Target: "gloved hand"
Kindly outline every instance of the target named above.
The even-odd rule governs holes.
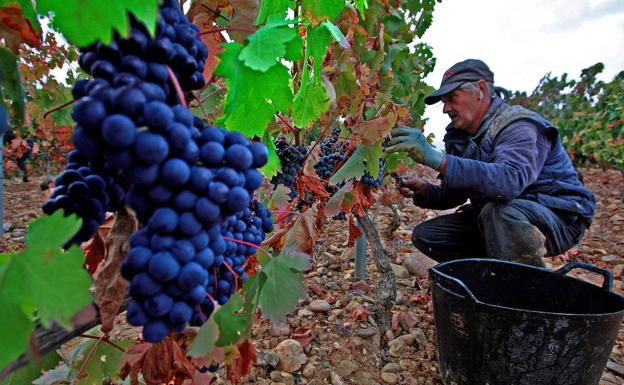
[[[434,148],[428,143],[422,132],[418,129],[407,127],[396,127],[391,132],[392,138],[389,143],[390,145],[385,151],[386,153],[403,151],[408,153],[413,160],[417,162],[428,166],[437,170],[441,165],[445,157],[445,153]]]

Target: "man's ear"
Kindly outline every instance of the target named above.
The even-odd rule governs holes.
[[[478,81],[477,82],[477,86],[481,91],[482,93],[488,97],[490,97],[487,92],[487,82],[486,84],[485,80],[482,79]]]

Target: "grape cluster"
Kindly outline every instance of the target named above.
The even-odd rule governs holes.
[[[244,267],[248,257],[256,253],[257,246],[261,244],[268,232],[272,231],[273,225],[270,212],[259,201],[253,200],[249,207],[225,218],[221,225],[221,235],[225,241],[223,254],[217,257],[218,261],[212,268],[212,274],[209,278],[206,288],[207,294],[222,305],[247,278]],[[200,326],[214,308],[214,302],[206,299],[200,306],[195,308],[191,325]]]
[[[129,324],[143,327],[144,340],[158,343],[171,331],[182,331],[189,323],[201,324],[208,318],[217,301],[223,305],[236,288],[238,278],[243,279],[242,267],[253,246],[261,243],[271,221],[269,212],[252,202],[253,193],[262,183],[263,177],[258,169],[268,161],[268,151],[262,143],[249,141],[243,134],[206,125],[185,107],[177,104],[167,70],[168,65],[185,91],[203,86],[202,68],[207,54],[206,46],[197,37],[197,28],[188,22],[175,1],[166,0],[160,11],[156,38],[149,38],[144,26],[133,19],[130,36],[125,40],[117,36],[110,45],[96,44],[81,52],[80,64],[94,79],[77,81],[72,92],[76,100],[72,115],[76,123],[72,138],[75,149],[69,154],[67,168],[56,180],[56,188],[43,210],[48,214],[62,208],[66,213],[76,213],[83,218],[83,226],[73,242],[80,242],[90,238],[104,219],[104,213],[128,205],[134,210],[142,227],[130,237],[131,249],[122,266],[121,274],[130,281],[129,291],[134,300],[128,306],[127,317]],[[232,217],[246,224],[242,236],[250,244],[243,247],[237,245],[233,259],[223,235]]]
[[[149,98],[153,93],[164,94],[170,104],[175,102],[175,94],[171,89],[167,66],[173,71],[183,90],[199,89],[204,86],[205,80],[202,73],[208,53],[207,47],[197,35],[199,30],[180,9],[177,0],[166,0],[161,8],[156,26],[156,36],[151,38],[145,26],[130,14],[131,26],[129,37],[125,39],[116,33],[113,40],[109,45],[98,42],[82,50],[79,62],[81,68],[94,77],[101,79],[116,87],[124,87],[119,97],[107,97],[108,92],[101,90],[97,93],[103,97],[121,104],[141,98],[140,93],[145,98]],[[138,80],[152,84],[136,84]]]
[[[66,247],[74,243],[79,244],[90,239],[105,218],[105,212],[115,210],[124,204],[126,184],[124,179],[114,177],[104,169],[97,170],[79,151],[73,150],[68,155],[68,162],[63,172],[55,178],[55,188],[51,196],[42,207],[43,213],[50,214],[60,209],[64,210],[66,215],[75,214],[83,219],[83,225],[77,234],[67,242]]]
[[[334,174],[336,167],[344,163],[353,152],[348,151],[348,144],[344,141],[339,141],[340,128],[336,128],[332,131],[332,135],[321,143],[321,155],[318,161],[314,166],[315,169],[320,178],[327,180]]]
[[[242,217],[250,205],[253,192],[262,183],[262,177],[257,168],[266,164],[268,153],[265,146],[258,142],[250,142],[241,134],[207,126],[195,140],[198,150],[193,162],[170,155],[160,164],[154,177],[147,182],[143,172],[136,172],[134,183],[128,194],[127,202],[137,213],[140,219],[147,218],[141,235],[131,239],[131,250],[122,272],[130,282],[130,292],[137,301],[128,313],[128,320],[131,324],[144,327],[144,338],[149,341],[160,341],[168,332],[182,330],[189,322],[207,319],[214,306],[214,301],[224,304],[234,290],[248,251],[248,246],[244,246],[246,254],[237,254],[235,259],[225,257],[229,247],[222,234],[233,218]],[[249,243],[260,244],[263,240],[253,236]],[[179,315],[174,305],[178,305],[184,312]],[[152,302],[157,295],[158,302]]]
[[[290,188],[290,198],[296,198],[297,194],[294,184],[298,174],[302,167],[308,152],[308,149],[302,145],[292,145],[287,142],[285,138],[282,137],[277,139],[275,143],[278,157],[280,160],[282,167],[280,172],[272,178],[271,182],[275,186],[282,184]]]
[[[382,183],[383,172],[385,167],[385,158],[381,157],[379,160],[379,170],[377,178],[373,178],[367,169],[362,177],[361,181],[367,188],[372,189],[379,188]]]

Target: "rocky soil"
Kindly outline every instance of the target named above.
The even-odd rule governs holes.
[[[397,278],[397,299],[393,310],[394,321],[388,345],[388,357],[380,362],[380,336],[375,322],[371,316],[378,273],[369,252],[366,280],[356,280],[354,276],[354,249],[346,247],[348,231],[346,222],[327,220],[323,231],[323,239],[318,242],[311,270],[305,276],[306,296],[284,322],[276,323],[261,319],[254,329],[254,342],[259,352],[259,358],[245,384],[273,385],[312,384],[350,384],[365,385],[386,384],[427,385],[442,384],[438,370],[432,309],[427,272],[434,262],[415,250],[410,242],[411,230],[417,223],[441,213],[417,208],[406,199],[399,208],[401,226],[390,236],[385,236],[384,231],[392,219],[392,209],[383,206],[375,207],[371,212],[380,232]],[[548,259],[548,268],[557,268],[572,260],[588,262],[610,270],[614,276],[614,291],[624,295],[622,273],[624,266],[624,206],[620,194],[623,182],[621,172],[593,170],[583,170],[586,185],[597,195],[598,210],[594,223],[581,243],[563,255]],[[39,207],[46,198],[39,188],[39,180],[33,177],[31,182],[23,183],[19,180],[6,180],[4,201],[6,230],[0,245],[2,251],[22,248],[26,224],[41,213]],[[608,366],[600,385],[624,384],[624,327],[622,327]],[[577,277],[601,285],[602,277],[589,273],[574,273]],[[220,370],[214,383],[225,384],[224,373]],[[118,330],[125,335],[130,330]]]

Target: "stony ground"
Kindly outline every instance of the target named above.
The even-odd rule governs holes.
[[[431,301],[428,291],[427,269],[434,263],[413,248],[410,243],[411,229],[418,223],[441,213],[417,208],[406,199],[400,207],[401,226],[389,238],[383,233],[393,215],[389,207],[376,207],[370,212],[377,224],[397,277],[397,296],[394,311],[395,320],[386,361],[380,363],[379,346],[380,336],[371,315],[375,285],[378,274],[372,259],[368,257],[366,281],[359,281],[354,278],[354,250],[347,247],[347,228],[345,223],[331,220],[325,223],[323,239],[317,243],[313,269],[305,275],[307,294],[285,322],[273,324],[265,320],[260,320],[254,330],[254,340],[259,351],[259,362],[254,366],[246,384],[272,385],[293,384],[354,384],[361,385],[384,384],[442,384],[438,371]],[[548,267],[556,268],[572,260],[588,262],[610,270],[615,277],[614,290],[623,295],[622,271],[624,267],[624,204],[621,200],[622,174],[618,172],[595,170],[583,170],[586,185],[597,195],[598,210],[594,223],[582,243],[565,254],[548,260]],[[5,180],[5,219],[11,226],[0,244],[3,251],[21,247],[26,224],[40,214],[39,206],[45,198],[39,187],[39,180],[35,178],[26,184],[18,180]],[[609,364],[600,385],[624,384],[624,327],[622,327]],[[591,274],[579,273],[579,278],[601,284],[601,277]],[[216,384],[226,384],[219,371]]]

